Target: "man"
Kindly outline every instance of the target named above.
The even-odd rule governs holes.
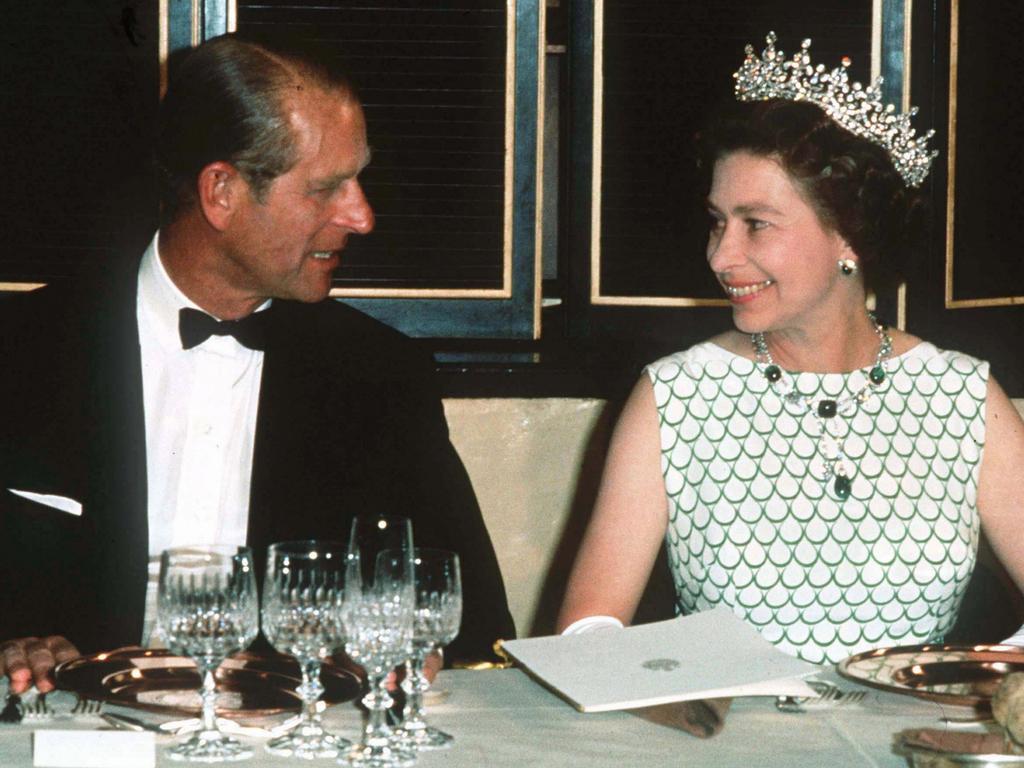
[[[0,668],[18,692],[33,683],[46,691],[53,664],[82,652],[138,643],[152,619],[156,556],[168,545],[249,542],[261,563],[269,542],[317,537],[345,539],[353,515],[380,512],[411,517],[417,544],[455,549],[461,555],[465,593],[463,630],[449,649],[449,660],[485,659],[494,640],[514,633],[495,557],[465,471],[451,445],[427,360],[402,335],[327,297],[332,275],[349,235],[370,233],[375,219],[357,178],[370,159],[362,110],[349,85],[305,57],[226,36],[205,43],[184,59],[161,108],[158,162],[164,188],[161,229],[143,256],[86,285],[54,286],[4,301],[0,411],[0,638]]]

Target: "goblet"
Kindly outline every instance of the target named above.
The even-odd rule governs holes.
[[[413,533],[411,521],[407,518],[399,516],[371,515],[359,515],[354,518],[351,525],[348,550],[350,554],[358,554],[361,565],[361,580],[364,585],[372,584],[374,580],[374,571],[379,553],[389,550],[405,552],[411,564],[413,545]]]
[[[252,756],[253,749],[220,732],[215,713],[216,696],[214,672],[226,656],[248,646],[256,636],[258,629],[258,601],[251,549],[243,546],[197,546],[164,550],[161,556],[158,595],[158,630],[170,650],[174,653],[192,658],[196,662],[202,681],[202,712],[200,729],[188,740],[168,748],[167,755],[172,759],[211,763],[242,760]]]
[[[324,691],[320,678],[322,660],[343,644],[345,634],[341,610],[346,587],[347,563],[347,546],[340,542],[309,540],[276,543],[269,546],[262,598],[262,627],[267,640],[279,651],[294,656],[299,663],[302,679],[297,691],[302,700],[301,720],[291,731],[268,742],[265,749],[272,754],[308,758],[333,757],[352,744],[348,740],[326,732],[316,705]]]
[[[451,735],[427,725],[424,718],[423,696],[431,685],[423,671],[425,660],[430,652],[450,643],[458,634],[462,610],[462,592],[458,554],[449,551],[416,547],[414,554],[415,607],[411,654],[406,664],[407,674],[401,685],[407,697],[400,729],[406,740],[418,750],[446,747],[454,740]]]
[[[377,558],[372,583],[362,585],[358,591],[351,588],[347,590],[343,609],[347,633],[345,647],[350,658],[366,670],[369,690],[363,701],[369,713],[360,743],[351,750],[342,762],[360,768],[392,768],[412,765],[415,760],[415,751],[399,743],[387,723],[386,713],[393,703],[386,686],[387,674],[408,657],[412,638],[413,615],[415,606],[411,557],[402,550],[381,553]]]

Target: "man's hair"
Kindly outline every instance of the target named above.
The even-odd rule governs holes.
[[[294,45],[257,43],[230,34],[209,40],[190,52],[178,63],[160,108],[157,137],[156,162],[162,201],[161,220],[166,224],[195,203],[197,176],[206,165],[220,160],[235,165],[260,202],[272,180],[291,169],[297,160],[294,139],[286,111],[288,95],[310,86],[326,91],[343,92],[356,99],[353,87],[344,75],[328,68],[308,51]]]

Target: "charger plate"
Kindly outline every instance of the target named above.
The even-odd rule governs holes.
[[[54,670],[57,686],[86,698],[155,712],[178,715],[197,715],[201,708],[199,692],[201,681],[194,662],[161,649],[145,649],[134,647],[81,657],[63,663]],[[226,659],[214,674],[218,692],[217,713],[238,718],[267,716],[300,709],[300,696],[295,692],[301,681],[299,666],[291,656],[242,653]],[[353,673],[332,664],[323,664],[321,682],[325,689],[322,699],[328,705],[355,699],[361,689],[361,681]]]
[[[987,707],[996,689],[1004,676],[1012,672],[1024,671],[1024,648],[1005,645],[940,645],[936,644],[875,649],[850,657],[836,665],[839,674],[858,683],[886,690],[957,706]]]
[[[908,758],[914,768],[1024,768],[1024,755],[1008,753],[1001,733],[994,732],[983,734],[960,732],[939,732],[939,741],[935,741],[930,729],[909,729],[894,735],[894,751]],[[931,743],[922,743],[922,735]]]

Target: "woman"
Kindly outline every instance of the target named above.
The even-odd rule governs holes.
[[[815,663],[835,662],[867,648],[939,640],[952,625],[973,567],[980,524],[1019,587],[1024,587],[1024,542],[1018,534],[1024,495],[1015,473],[1024,458],[1024,424],[984,363],[961,353],[947,352],[901,331],[884,329],[866,310],[865,274],[901,255],[919,204],[915,190],[933,157],[909,129],[909,119],[863,108],[878,92],[848,86],[845,69],[811,71],[806,44],[791,62],[781,63],[771,34],[761,60],[750,51],[737,77],[739,102],[699,138],[703,165],[711,171],[707,260],[732,305],[735,329],[648,366],[625,406],[611,443],[596,507],[573,570],[558,627],[578,631],[630,621],[663,540],[667,544],[679,611],[690,613],[725,603],[784,651]],[[895,139],[876,121],[896,121]]]

